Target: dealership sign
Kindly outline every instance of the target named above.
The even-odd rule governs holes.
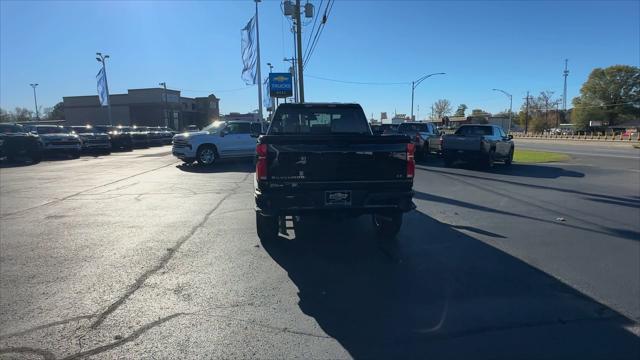
[[[282,98],[291,97],[293,88],[292,83],[292,77],[290,73],[269,73],[269,87],[270,97]]]

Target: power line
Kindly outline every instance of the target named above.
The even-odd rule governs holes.
[[[340,80],[322,77],[310,75],[306,74],[305,76],[308,77],[321,80],[334,82],[350,84],[363,85],[378,85],[382,86],[393,85],[407,85],[411,83],[412,82],[364,82],[352,81]]]
[[[311,31],[307,40],[307,45],[309,45],[313,36],[316,26],[317,20],[319,16],[318,17],[316,13]],[[321,0],[318,10],[321,11],[323,3],[324,0]]]
[[[316,29],[314,24],[315,31],[310,32],[309,40],[305,49],[305,52],[303,58],[305,65],[306,63],[307,57],[309,53],[309,52],[314,45],[318,36],[318,35],[321,31],[321,28],[324,26],[322,20],[320,24]],[[330,4],[330,0],[328,0],[324,10],[323,19],[325,19],[327,9]],[[317,20],[320,15],[319,15],[322,11],[322,7],[319,7],[317,15],[315,16],[315,20]]]
[[[336,0],[328,0],[322,20],[312,44],[311,45],[306,56],[304,58],[304,68],[306,65],[309,61],[317,45],[319,38],[323,31],[334,4]]]

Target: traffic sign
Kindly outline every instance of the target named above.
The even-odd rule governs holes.
[[[293,88],[292,83],[292,77],[290,73],[269,73],[269,83],[270,95],[271,97],[282,98],[291,97]]]

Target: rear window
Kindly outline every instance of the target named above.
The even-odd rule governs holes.
[[[489,126],[463,126],[458,129],[455,133],[457,135],[477,135],[475,136],[493,135],[493,128]]]
[[[371,131],[368,123],[361,110],[356,108],[324,107],[306,107],[302,108],[291,108],[279,109],[276,113],[269,130],[269,134],[294,134],[298,135],[313,134],[366,134],[371,135]]]
[[[409,124],[405,123],[398,126],[398,132],[403,133],[411,133],[413,134],[417,132],[429,132],[429,129],[427,124]]]

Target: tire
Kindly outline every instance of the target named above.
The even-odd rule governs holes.
[[[446,155],[443,155],[445,167],[452,167],[453,163],[454,163],[454,159],[450,156],[445,154]]]
[[[210,166],[215,162],[217,155],[216,148],[212,145],[203,145],[198,148],[196,159],[200,165],[206,166]]]
[[[511,148],[510,152],[508,156],[505,160],[505,165],[507,166],[511,166],[513,161],[514,153],[514,148]]]
[[[81,151],[80,150],[76,150],[76,151],[69,152],[71,153],[69,154],[72,159],[78,159],[80,157],[81,153]]]
[[[42,153],[40,152],[34,152],[30,154],[30,158],[33,164],[36,164],[41,162],[42,160]]]
[[[270,240],[277,238],[279,231],[278,216],[267,216],[260,213],[256,212],[256,225],[258,237],[263,241]]]
[[[483,167],[488,170],[493,168],[495,156],[495,150],[490,150],[484,160]]]
[[[403,214],[400,212],[392,212],[394,213],[374,214],[372,216],[372,222],[376,233],[379,238],[386,240],[393,240],[396,236],[400,230],[402,223]]]

